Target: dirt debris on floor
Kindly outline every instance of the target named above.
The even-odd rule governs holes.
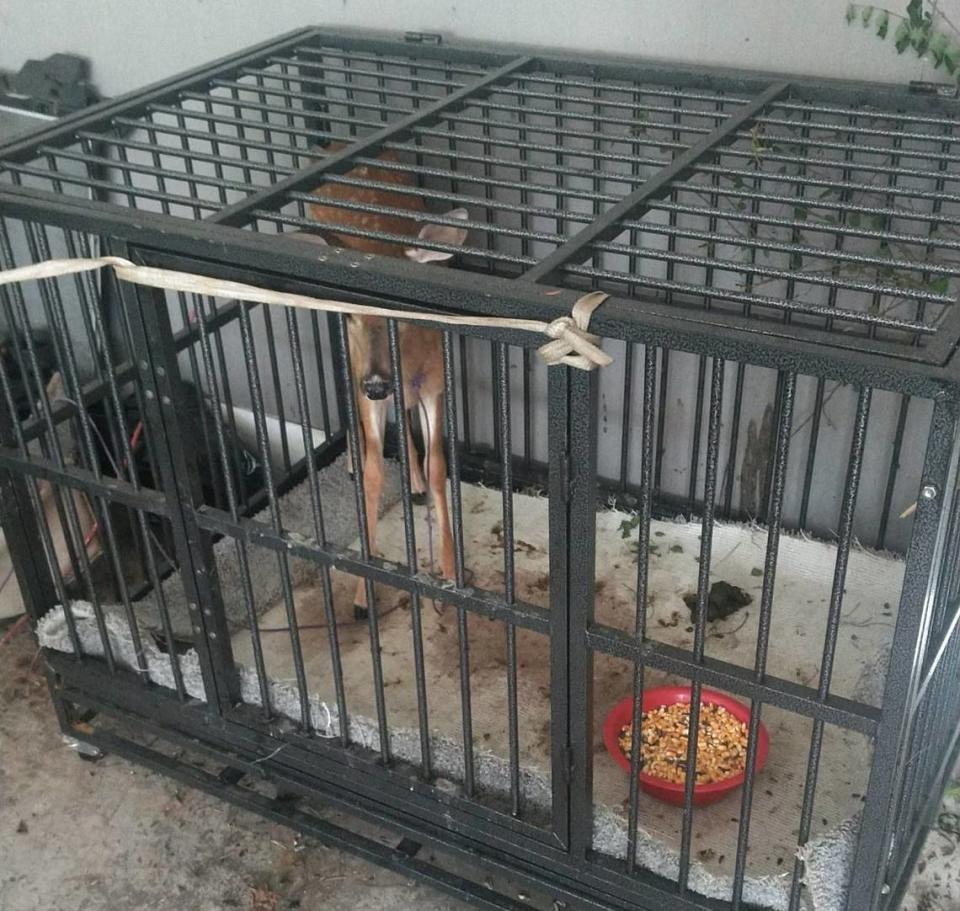
[[[371,865],[197,791],[111,755],[95,763],[81,761],[62,742],[32,637],[23,632],[0,650],[0,859],[0,910],[5,911],[142,911],[146,908],[182,911],[363,911],[418,908],[427,911],[466,911],[466,906],[398,874]]]
[[[392,872],[371,865],[114,756],[108,756],[96,763],[82,762],[62,742],[32,637],[24,632],[0,649],[0,907],[5,911],[136,911],[146,908],[182,911],[314,911],[364,911],[417,908],[426,911],[466,911],[466,906]],[[954,860],[960,840],[960,784],[948,792],[938,828],[931,833],[902,908],[906,911],[954,911],[960,907],[960,861]]]

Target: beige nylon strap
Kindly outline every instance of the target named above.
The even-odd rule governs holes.
[[[592,312],[610,296],[600,291],[586,294],[577,300],[572,309],[571,316],[560,317],[547,325],[546,332],[552,340],[538,349],[541,356],[548,366],[562,364],[590,371],[596,366],[607,366],[613,360],[599,348],[600,338],[587,332]],[[604,360],[596,359],[598,353]]]
[[[269,290],[246,284],[188,273],[138,265],[119,257],[104,256],[96,258],[52,259],[33,265],[0,272],[0,286],[20,282],[60,277],[110,267],[120,280],[149,287],[210,296],[235,298],[245,301],[315,310],[411,321],[425,321],[447,325],[514,329],[544,334],[552,339],[538,349],[548,366],[561,364],[586,370],[611,364],[613,359],[600,348],[600,337],[587,332],[592,312],[609,296],[601,292],[590,292],[576,301],[570,315],[549,322],[501,317],[466,316],[402,311]]]

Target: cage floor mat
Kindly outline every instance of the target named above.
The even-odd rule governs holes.
[[[770,758],[756,784],[744,896],[748,902],[775,909],[787,907],[812,724],[801,717],[765,705],[762,716],[771,738]],[[867,740],[827,725],[824,734],[811,837],[803,850],[806,905],[816,911],[841,908],[867,768]],[[783,535],[778,564],[768,666],[772,675],[816,686],[836,551],[830,544]],[[851,555],[832,686],[833,693],[877,703],[903,570],[901,560],[855,548]],[[477,783],[487,796],[510,794],[506,630],[501,622],[470,616],[468,620],[471,698]],[[422,604],[425,674],[432,758],[436,772],[454,782],[463,778],[462,724],[456,611]],[[529,818],[542,819],[549,804],[549,644],[545,637],[519,628],[516,636],[520,785]],[[753,663],[766,531],[753,526],[728,525],[715,527],[711,578],[741,587],[754,601],[729,617],[708,623],[707,654],[748,667]],[[696,522],[653,522],[647,634],[660,641],[689,649],[693,623],[683,597],[696,588],[700,526]],[[378,609],[391,609],[379,622],[385,700],[393,755],[419,763],[421,742],[413,659],[412,613],[408,594],[379,588]],[[594,662],[594,848],[615,857],[625,856],[627,777],[603,750],[600,729],[607,710],[631,690],[627,663],[598,654]],[[636,547],[629,514],[606,510],[598,514],[596,611],[597,622],[631,631],[635,620]],[[730,896],[740,805],[739,793],[695,811],[690,886],[699,893],[721,898]],[[299,584],[295,593],[313,722],[320,736],[335,736],[339,730],[327,629],[313,626],[322,620],[322,600],[315,579]],[[474,587],[503,590],[503,543],[500,491],[463,485],[466,560]],[[369,633],[366,622],[338,627],[351,738],[376,750],[379,744]],[[517,599],[548,606],[547,500],[518,494],[514,498]],[[281,600],[260,617],[270,695],[274,710],[297,719],[301,709]],[[676,877],[681,811],[641,794],[638,860],[660,875]],[[376,541],[386,559],[403,560],[403,512],[397,504],[386,508]],[[249,630],[239,630],[233,640],[246,702],[260,703]],[[118,661],[132,666],[135,660],[120,610],[108,613],[108,626]],[[41,627],[41,644],[70,651],[62,613],[54,611]],[[99,639],[89,606],[73,605],[85,652],[99,654]],[[147,643],[151,678],[171,686],[169,659]],[[203,697],[194,652],[180,657],[189,692]],[[417,541],[424,566],[429,560],[425,508],[416,507]],[[645,685],[681,681],[648,670]],[[340,581],[335,598],[352,597],[352,587]],[[303,485],[287,496],[309,498]],[[224,600],[238,596],[225,581]]]

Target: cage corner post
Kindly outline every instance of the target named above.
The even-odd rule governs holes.
[[[597,411],[599,383],[596,371],[585,371],[568,367],[552,367],[548,375],[550,460],[550,546],[552,663],[551,667],[552,739],[555,830],[577,865],[584,862],[592,844],[593,793],[593,656],[586,637],[593,620],[596,536],[597,482]]]
[[[899,846],[894,843],[895,817],[905,769],[902,752],[910,746],[909,732],[916,712],[915,699],[931,625],[949,518],[948,504],[958,479],[960,396],[952,387],[936,397],[919,489],[934,491],[933,497],[918,491],[916,516],[907,557],[898,615],[886,676],[880,720],[875,734],[873,759],[849,882],[846,911],[873,911],[889,907],[899,891],[898,884],[889,882],[891,870],[895,869]]]
[[[194,646],[198,654],[207,702],[224,716],[240,702],[239,678],[233,658],[230,636],[220,590],[210,533],[201,529],[196,520],[195,510],[203,506],[198,466],[184,442],[180,417],[186,413],[175,341],[166,300],[162,291],[121,282],[119,286],[121,302],[131,328],[133,349],[131,353],[144,393],[146,409],[145,419],[156,428],[158,471],[169,509],[181,579],[187,596]],[[109,244],[111,254],[138,262],[142,259],[127,244],[114,241]]]

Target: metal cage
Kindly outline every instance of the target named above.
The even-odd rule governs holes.
[[[363,466],[357,460],[346,505],[330,506],[329,472],[360,444],[345,319],[119,284],[109,272],[0,287],[0,518],[29,614],[42,636],[54,703],[65,731],[487,907],[722,909],[760,907],[752,890],[761,800],[794,814],[794,847],[778,875],[781,908],[813,907],[804,847],[838,821],[818,812],[818,789],[838,738],[857,743],[864,778],[837,906],[859,911],[896,907],[957,751],[960,577],[957,471],[960,205],[960,101],[941,93],[461,46],[305,29],[82,112],[0,148],[0,264],[6,269],[55,257],[114,253],[144,264],[394,309],[554,320],[591,288],[611,294],[590,323],[616,363],[596,373],[541,365],[531,333],[489,327],[442,332],[444,416],[456,569],[452,580],[439,579],[425,562],[408,473],[410,412],[395,410],[386,448],[400,459],[397,559],[372,552],[365,532]],[[695,765],[702,688],[718,688],[750,703],[746,767],[753,770],[762,716],[800,719],[808,733],[794,804],[753,771],[726,805],[734,829],[727,856],[702,841],[692,775],[675,812],[676,858],[659,869],[637,857],[652,812],[638,785],[640,748],[630,750],[619,852],[601,847],[596,786],[599,662],[620,662],[623,695],[638,703],[651,680],[685,680],[693,695],[686,769]],[[308,209],[319,184],[380,190],[361,168],[399,172],[435,222],[444,206],[466,207],[469,238],[448,270],[333,246],[321,253],[281,235],[319,230]],[[835,685],[839,640],[848,638],[848,564],[865,549],[900,554],[901,589],[864,609],[887,636],[877,700]],[[769,660],[770,648],[790,639],[776,582],[795,531],[831,547],[814,672],[802,680]],[[736,658],[716,655],[708,610],[719,529],[741,523],[762,541],[754,637]],[[686,645],[661,637],[650,606],[661,520],[683,513],[698,530]],[[408,653],[384,649],[379,611],[351,627],[335,623],[334,572],[403,594]],[[623,516],[634,612],[618,625],[605,613],[596,553],[606,510]],[[470,498],[486,484],[497,502],[497,581],[471,579]],[[305,566],[321,596],[329,690],[316,704],[310,635],[297,590]],[[538,590],[520,582],[530,550],[516,530],[535,494],[543,504],[546,571]],[[449,627],[449,690],[439,690],[424,655],[432,601]],[[256,586],[274,573],[287,663],[273,667]],[[502,756],[494,763],[473,714],[493,682],[502,687]],[[542,721],[545,764],[536,801],[525,761],[531,716]],[[504,638],[496,672],[476,682],[477,641],[491,628]],[[409,688],[410,743],[390,721],[398,686]],[[529,654],[543,655],[542,703],[526,703]],[[332,807],[402,837],[395,847],[326,811]],[[430,712],[455,700],[456,730],[434,738]],[[697,877],[713,852],[727,877],[711,894]],[[369,694],[352,687],[353,647],[364,649]],[[287,492],[308,490],[305,532],[294,521]],[[371,227],[339,227],[338,235],[404,243]],[[398,214],[347,196],[342,211]],[[401,375],[397,323],[389,323],[392,368]],[[369,727],[360,726],[354,700],[369,705]]]

